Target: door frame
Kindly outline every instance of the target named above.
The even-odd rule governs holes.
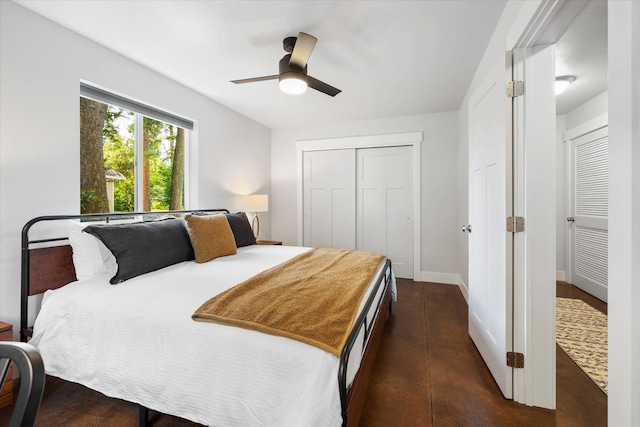
[[[514,80],[524,80],[525,94],[514,99],[513,129],[514,135],[514,216],[525,216],[525,232],[514,235],[513,296],[513,351],[525,354],[525,368],[514,370],[513,398],[516,402],[551,409],[556,408],[556,359],[555,326],[556,269],[555,248],[556,209],[549,209],[548,199],[555,201],[555,97],[553,90],[555,71],[554,44],[588,1],[538,0],[523,3],[519,13],[507,34],[506,50],[514,50]]]
[[[514,207],[513,216],[525,217],[525,232],[514,234],[514,306],[513,310],[514,352],[525,354],[525,368],[514,370],[514,400],[520,403],[551,409],[556,409],[556,205],[555,201],[556,175],[555,135],[556,115],[554,86],[555,76],[555,45],[530,46],[514,49],[514,79],[525,81],[525,95],[514,100]]]
[[[318,151],[344,149],[358,149],[403,146],[412,146],[413,178],[413,260],[414,264],[413,269],[414,280],[421,280],[421,179],[421,144],[423,140],[423,132],[409,132],[403,133],[318,139],[296,141],[297,175],[297,245],[303,245],[303,156],[305,151]]]

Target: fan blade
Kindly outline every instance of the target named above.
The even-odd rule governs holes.
[[[340,93],[341,90],[314,78],[310,76],[307,76],[307,86],[333,97]]]
[[[300,69],[304,69],[306,66],[310,56],[317,42],[316,38],[306,33],[300,32],[295,43],[294,49],[291,54],[291,58],[289,64],[299,68]]]
[[[238,84],[256,82],[270,80],[274,80],[279,78],[279,75],[269,75],[271,76],[267,76],[252,78],[236,80],[230,81],[233,83]]]

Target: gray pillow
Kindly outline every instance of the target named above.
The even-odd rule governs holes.
[[[115,257],[118,267],[116,275],[110,280],[110,284],[117,284],[142,274],[153,271],[178,263],[194,259],[194,254],[184,219],[168,218],[163,220],[122,224],[97,224],[86,227],[83,231],[93,235],[102,241]]]
[[[234,236],[237,248],[256,244],[256,240],[245,212],[239,212],[237,213],[229,213],[225,214],[230,225]]]

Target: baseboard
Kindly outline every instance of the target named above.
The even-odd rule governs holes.
[[[469,301],[468,294],[468,288],[466,284],[460,275],[458,275],[458,283],[457,283],[464,298],[468,306]]]
[[[556,280],[559,281],[566,281],[566,272],[564,271],[557,270],[556,273]]]
[[[608,303],[608,289],[606,286],[591,282],[587,282],[583,283],[574,283],[573,285],[587,293],[597,298],[606,303]]]
[[[459,274],[445,273],[433,272],[421,271],[420,281],[425,282],[429,282],[447,284],[458,284],[458,280]]]
[[[433,272],[421,271],[420,281],[424,282],[428,282],[445,284],[456,285],[459,287],[462,294],[468,305],[468,288],[462,277],[458,274],[447,273]]]

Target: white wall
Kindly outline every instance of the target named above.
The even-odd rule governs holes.
[[[640,86],[638,77],[640,73],[640,1],[608,1],[609,142],[609,282],[608,299],[609,379],[608,424],[612,426],[640,426],[640,345]]]
[[[458,112],[459,128],[459,145],[458,180],[459,186],[458,191],[458,225],[468,224],[468,122],[469,118],[468,103],[471,96],[482,82],[491,67],[499,57],[504,55],[506,50],[506,40],[510,31],[516,20],[524,3],[516,1],[509,1],[506,6],[487,47],[485,52]],[[466,234],[459,232],[458,243],[460,256],[458,265],[458,269],[461,280],[461,288],[464,294],[467,295],[468,275],[468,239]]]
[[[272,169],[272,238],[294,245],[297,241],[297,209],[296,141],[301,140],[398,133],[419,131],[423,133],[421,152],[421,187],[422,191],[421,246],[422,250],[421,272],[428,272],[424,277],[436,277],[443,274],[439,280],[457,284],[458,259],[457,235],[459,228],[457,223],[458,187],[458,122],[456,112],[441,113],[351,122],[341,122],[308,128],[278,129],[272,131],[272,151],[271,155]]]
[[[603,114],[608,112],[608,91],[605,91],[566,114],[566,129],[569,130]]]
[[[11,2],[1,1],[0,6],[0,86],[1,90],[0,123],[0,319],[14,324],[14,334],[19,330],[20,260],[20,230],[29,219],[41,215],[79,213],[79,83],[82,79],[144,102],[190,118],[197,122],[197,130],[191,143],[191,207],[219,207],[238,208],[236,193],[270,193],[270,130],[173,81]],[[266,239],[270,234],[268,216],[264,217],[262,230]]]

